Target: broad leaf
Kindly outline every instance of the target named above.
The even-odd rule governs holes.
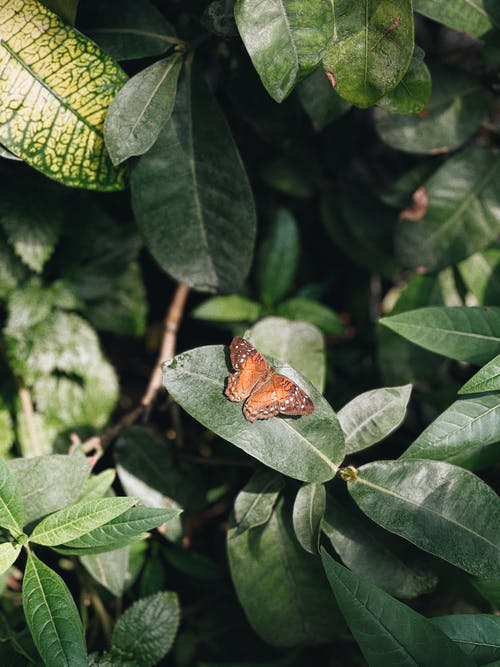
[[[449,67],[441,67],[432,69],[432,93],[427,107],[420,116],[394,115],[382,109],[375,109],[375,126],[382,140],[393,148],[412,153],[435,154],[446,153],[462,145],[478,130],[492,100],[490,92],[474,77],[462,70]]]
[[[324,484],[313,483],[302,486],[297,493],[294,504],[292,513],[294,531],[299,544],[308,552],[312,554],[318,553],[319,547],[321,522],[325,511],[326,501],[326,494]]]
[[[261,306],[256,302],[239,295],[234,294],[230,295],[210,298],[203,302],[191,312],[191,316],[195,318],[209,321],[233,323],[240,322],[253,322],[259,318],[261,311]]]
[[[174,399],[190,414],[206,427],[250,454],[268,466],[286,475],[308,482],[320,482],[333,478],[344,455],[343,437],[335,413],[318,391],[291,367],[284,364],[277,369],[305,389],[316,407],[311,415],[297,418],[281,416],[266,420],[249,423],[242,414],[242,405],[228,400],[223,393],[229,371],[225,349],[220,346],[208,346],[188,351],[163,364],[163,378],[165,386]]]
[[[80,559],[85,568],[93,577],[97,582],[111,592],[114,596],[121,596],[128,584],[132,583],[129,568],[129,560],[130,546],[125,546],[114,550],[103,553],[90,555],[81,555]]]
[[[21,550],[21,544],[17,543],[5,542],[0,544],[0,575],[3,575],[17,559],[18,556]]]
[[[1,32],[0,54],[3,58],[3,72],[0,84],[0,93],[3,102],[0,117],[0,142],[12,152],[46,175],[67,185],[98,190],[115,190],[124,188],[124,171],[114,168],[104,147],[103,124],[107,109],[114,96],[127,79],[126,75],[114,61],[95,45],[36,0],[13,3],[12,0],[0,0]],[[65,76],[60,76],[61,63],[65,63]],[[47,54],[41,59],[39,53]]]
[[[262,354],[289,364],[295,368],[312,382],[319,391],[323,392],[326,373],[326,365],[324,337],[316,327],[305,322],[291,322],[283,318],[269,317],[259,321],[246,333],[246,337]]]
[[[0,458],[0,527],[7,529],[15,538],[22,533],[22,528],[24,524],[24,505],[20,486],[5,463]]]
[[[75,501],[78,497],[91,471],[90,463],[81,455],[50,455],[30,459],[20,458],[9,461],[7,466],[20,488],[25,510],[24,523],[28,524],[43,516],[56,511]]]
[[[298,296],[287,300],[281,303],[276,307],[275,311],[278,316],[291,320],[304,320],[315,326],[328,335],[339,336],[343,333],[344,327],[339,317],[333,310],[321,303],[308,298]]]
[[[486,665],[500,660],[500,617],[486,614],[456,614],[456,615],[432,617],[431,622],[457,644],[464,652],[473,658],[477,665]]]
[[[259,285],[261,302],[268,306],[273,305],[283,297],[292,286],[298,266],[300,251],[300,240],[298,226],[293,216],[285,209],[279,209],[260,250],[258,272],[257,276]]]
[[[123,613],[114,627],[112,638],[111,655],[115,654],[120,661],[125,661],[138,667],[154,667],[169,651],[174,641],[180,621],[180,611],[178,599],[176,593],[170,592],[161,592],[154,595],[138,600]]]
[[[79,23],[84,31],[106,51],[117,60],[126,60],[142,58],[163,53],[174,43],[178,42],[173,28],[166,20],[161,12],[148,0],[141,0],[140,4],[135,0],[86,0],[81,3],[79,14]]]
[[[274,507],[278,499],[279,495],[285,484],[282,476],[266,468],[262,468],[253,475],[245,486],[239,493],[235,501],[234,508],[234,517],[236,525],[236,536],[251,528],[265,524],[270,518]]]
[[[497,461],[500,455],[500,392],[463,398],[456,401],[433,421],[417,438],[403,454],[401,458],[408,459],[428,459],[445,461],[474,470],[483,468]]]
[[[468,657],[427,619],[378,588],[360,579],[332,559],[323,549],[322,556],[325,571],[340,608],[370,667],[436,667],[437,663],[443,667],[473,667],[474,661]]]
[[[338,418],[346,439],[346,452],[350,453],[362,450],[380,441],[386,437],[400,425],[406,416],[406,411],[412,388],[412,384],[399,387],[386,387],[365,392],[353,399],[338,412]]]
[[[241,159],[224,118],[206,84],[200,76],[192,76],[190,67],[186,67],[179,83],[175,106],[171,118],[161,131],[158,139],[150,151],[141,157],[133,169],[131,177],[132,199],[138,225],[145,237],[147,245],[160,266],[177,280],[202,291],[217,291],[234,292],[241,286],[249,270],[255,234],[255,212],[252,194]]]
[[[395,88],[378,100],[377,105],[389,112],[395,114],[418,114],[427,106],[431,92],[431,75],[424,61],[425,52],[416,45],[411,62],[403,78]]]
[[[328,78],[323,70],[319,68],[298,84],[297,91],[301,103],[312,122],[314,129],[318,130],[322,129],[349,111],[351,105],[339,95],[332,86]]]
[[[500,302],[500,249],[497,247],[491,247],[480,253],[475,253],[463,261],[458,266],[460,275],[468,289],[477,299],[480,305],[488,305]]]
[[[53,546],[74,540],[108,522],[126,511],[136,502],[135,498],[107,498],[80,502],[63,509],[47,517],[38,524],[30,535],[30,541],[40,544]]]
[[[412,342],[424,348],[451,358],[476,364],[483,364],[500,353],[500,307],[427,307],[380,319],[380,323]]]
[[[382,527],[403,537],[422,549],[443,559],[472,574],[482,577],[500,576],[500,538],[498,528],[500,517],[500,500],[492,489],[472,473],[447,463],[423,460],[375,461],[360,467],[354,479],[348,483],[349,492],[363,512]]]
[[[446,161],[424,184],[429,201],[425,215],[418,221],[401,220],[397,229],[396,248],[400,265],[407,267],[423,267],[428,271],[433,271],[455,263],[483,248],[497,236],[500,230],[500,196],[497,185],[500,175],[500,157],[484,148],[474,146]]]
[[[351,500],[349,504],[345,498],[341,503],[337,498],[328,496],[325,516],[322,523],[322,530],[346,566],[359,576],[378,586],[391,595],[401,598],[410,599],[432,591],[437,583],[437,577],[426,565],[421,555],[412,545],[389,534],[367,519]]]
[[[494,391],[500,391],[500,355],[498,355],[486,364],[471,378],[463,386],[458,393],[461,394],[467,394]]]
[[[101,498],[105,496],[109,490],[115,479],[116,473],[114,469],[108,468],[100,473],[91,476],[85,483],[76,501],[77,502]]]
[[[443,3],[432,0],[414,0],[414,10],[459,32],[465,32],[474,37],[480,37],[484,35],[495,27],[500,28],[500,10],[496,0],[481,0],[477,2],[471,2],[467,0],[455,0]]]
[[[281,499],[276,506],[268,523],[237,535],[235,527],[229,530],[227,546],[231,574],[239,600],[252,627],[266,642],[276,646],[298,646],[306,644],[332,641],[343,628],[334,603],[328,591],[318,558],[306,553],[298,543],[293,533],[290,516],[290,510]]]
[[[29,553],[23,580],[23,607],[27,623],[34,641],[46,665],[59,665],[63,667],[87,667],[87,655],[82,624],[74,601],[63,580],[53,571],[32,554]]]
[[[237,0],[235,6],[235,17],[238,29],[252,62],[269,94],[278,102],[282,102],[291,91],[296,83],[314,69],[321,59],[333,33],[333,16],[331,2],[323,0],[305,4],[298,0],[274,0],[264,3],[254,0]]]
[[[346,0],[334,3],[334,37],[323,59],[323,66],[334,78],[336,91],[348,101],[360,107],[368,107],[397,85],[404,75],[410,63],[413,51],[413,16],[411,0],[377,0],[372,3]]]
[[[110,106],[105,120],[104,129],[105,142],[113,164],[117,166],[131,156],[143,154],[154,144],[162,128],[169,119],[174,106],[178,79],[182,63],[181,54],[176,53],[151,65],[134,76],[120,89]]]

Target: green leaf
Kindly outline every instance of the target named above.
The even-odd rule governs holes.
[[[14,253],[14,250],[10,248],[5,237],[3,232],[0,227],[0,299],[5,300],[14,289],[19,286],[20,282],[26,278],[28,271],[26,267]]]
[[[134,76],[122,87],[109,107],[104,126],[105,143],[115,167],[133,155],[141,155],[151,148],[165,123],[169,120],[174,106],[177,87],[177,81],[182,64],[182,57],[180,53],[175,53],[151,65]]]
[[[105,496],[109,490],[115,479],[116,473],[114,469],[109,468],[87,479],[76,501],[77,502],[101,498]]]
[[[298,541],[304,550],[312,554],[317,554],[319,550],[320,532],[321,523],[325,511],[326,501],[326,494],[324,484],[313,483],[304,485],[298,490],[293,507],[293,525],[295,534]]]
[[[406,411],[412,388],[411,384],[398,387],[386,387],[365,392],[356,397],[343,407],[338,413],[338,418],[344,433],[347,453],[359,451],[381,441],[397,428],[403,421],[406,415]]]
[[[490,603],[493,608],[497,608],[500,607],[500,578],[496,579],[485,579],[471,578],[471,582],[475,589],[479,592],[482,597]]]
[[[21,550],[21,544],[17,544],[9,542],[5,542],[0,544],[0,575],[3,575],[17,559],[18,556]]]
[[[379,322],[408,340],[424,348],[451,358],[476,364],[483,364],[500,353],[500,308],[492,307],[430,307],[421,308],[396,315],[382,318]]]
[[[297,87],[297,92],[301,103],[312,122],[314,129],[321,130],[338,118],[344,115],[352,107],[349,103],[341,97],[337,93],[330,83],[323,70],[317,69],[300,82]]]
[[[23,607],[27,623],[38,650],[46,665],[57,665],[63,667],[87,667],[87,655],[82,624],[75,603],[63,580],[33,554],[29,552],[23,582]]]
[[[26,459],[22,458],[10,460],[7,464],[8,469],[16,481],[21,491],[25,514],[24,519],[25,525],[43,516],[56,511],[75,501],[79,495],[91,471],[91,467],[86,458],[80,455],[50,455]]]
[[[425,54],[423,50],[415,46],[411,62],[403,78],[395,88],[378,100],[377,105],[389,113],[398,114],[418,114],[425,108],[428,103],[431,92],[431,75],[424,61]]]
[[[104,118],[111,100],[127,78],[119,66],[95,45],[36,0],[24,1],[16,4],[15,11],[11,0],[2,0],[2,38],[0,50],[4,62],[0,90],[3,103],[0,115],[0,143],[45,175],[66,185],[96,190],[119,190],[125,187],[125,172],[114,168],[105,149],[103,135]],[[61,63],[65,63],[65,77],[59,75]],[[41,52],[48,55],[40,59]],[[43,115],[39,110],[43,104]]]
[[[5,405],[3,398],[0,395],[0,457],[4,457],[13,445],[15,438],[14,424],[9,407]]]
[[[100,553],[124,546],[142,535],[146,532],[163,524],[178,516],[182,511],[178,509],[150,508],[145,507],[132,507],[117,517],[77,538],[63,541],[64,553],[68,553],[74,549],[76,554],[80,550],[84,550],[88,553]]]
[[[462,398],[456,401],[433,421],[410,446],[403,454],[401,458],[408,459],[426,459],[446,461],[473,470],[482,468],[497,461],[500,451],[499,447],[500,403],[500,393]]]
[[[24,505],[21,490],[13,475],[5,463],[0,458],[0,526],[7,529],[15,538],[22,533],[22,528],[24,524]]]
[[[382,109],[375,109],[375,128],[384,142],[396,149],[412,153],[423,154],[445,153],[459,147],[477,132],[492,101],[491,93],[483,87],[477,78],[462,70],[441,66],[432,70],[432,93],[427,107],[421,116],[393,115]]]
[[[26,266],[36,273],[40,273],[47,261],[51,256],[59,239],[64,218],[63,202],[60,190],[56,189],[52,183],[30,178],[24,180],[5,178],[2,200],[2,208],[0,212],[0,224],[3,228],[10,244],[16,254]],[[26,196],[26,188],[29,187],[30,197]]]
[[[141,0],[139,5],[136,0],[86,0],[82,4],[79,14],[79,22],[83,31],[87,34],[115,59],[120,60],[127,60],[143,58],[164,53],[176,41],[174,29],[165,19],[162,13],[148,0]]]
[[[285,209],[280,209],[277,213],[263,244],[260,251],[258,271],[257,277],[258,281],[261,301],[268,306],[272,305],[281,300],[284,295],[289,291],[295,279],[300,253],[300,238],[297,224],[290,212]]]
[[[53,546],[74,540],[108,522],[127,511],[137,500],[133,498],[105,498],[76,503],[53,514],[42,520],[34,529],[30,536],[30,541],[44,545]]]
[[[333,75],[337,92],[351,103],[361,107],[367,107],[374,103],[386,93],[396,87],[409,67],[413,51],[413,16],[411,0],[378,0],[373,3],[358,2],[353,3],[348,0],[342,0],[334,5],[334,37],[323,59],[323,68]]]
[[[486,364],[469,380],[461,388],[458,393],[461,394],[467,394],[494,391],[500,391],[500,355],[498,355]]]
[[[420,667],[434,667],[438,664],[444,667],[472,667],[475,663],[463,653],[424,617],[371,584],[360,579],[332,559],[323,549],[322,558],[325,571],[340,608],[370,667],[396,667],[416,665]]]
[[[456,614],[456,615],[432,617],[431,622],[451,639],[468,655],[474,660],[477,665],[486,665],[500,659],[500,617],[486,614]]]
[[[278,102],[282,102],[292,90],[296,83],[316,67],[332,37],[333,19],[331,3],[326,0],[322,0],[304,5],[300,0],[273,0],[268,3],[262,3],[257,0],[235,0],[235,18],[238,29],[252,62],[269,94]]]
[[[154,595],[138,600],[124,612],[117,622],[113,631],[111,653],[123,660],[128,661],[138,667],[154,667],[170,650],[176,636],[180,620],[180,610],[177,595],[173,592],[161,592]]]
[[[424,184],[429,200],[428,207],[423,218],[417,221],[401,220],[398,226],[395,244],[399,263],[406,267],[423,267],[427,271],[433,271],[455,263],[488,245],[500,232],[500,195],[496,186],[500,175],[500,158],[488,150],[475,145],[448,160]]]
[[[265,525],[250,529],[237,536],[235,528],[229,529],[227,547],[232,579],[240,602],[253,629],[268,643],[274,646],[297,646],[323,642],[331,642],[343,629],[337,610],[329,593],[317,558],[305,552],[298,543],[293,533],[289,509],[281,499],[276,506],[270,519]]]
[[[500,27],[500,12],[496,0],[483,0],[479,2],[470,2],[466,0],[454,0],[450,2],[440,3],[433,0],[414,0],[414,9],[418,12],[459,32],[465,32],[474,37],[480,37],[484,35],[495,27]]]
[[[203,425],[270,467],[284,474],[306,482],[325,481],[333,477],[344,454],[343,438],[335,413],[318,391],[290,366],[281,366],[277,369],[305,389],[316,407],[312,415],[298,418],[280,417],[250,423],[243,417],[241,405],[228,400],[223,393],[229,369],[227,364],[225,350],[220,346],[207,346],[188,351],[163,364],[163,378],[165,386],[174,399],[190,414]]]
[[[326,373],[326,363],[324,337],[316,327],[306,322],[291,322],[282,318],[268,317],[261,320],[250,329],[246,335],[247,339],[263,354],[290,364],[311,381],[319,391],[323,391]]]
[[[321,303],[304,297],[294,297],[283,302],[276,307],[275,311],[278,316],[291,320],[303,320],[312,324],[328,335],[339,336],[343,333],[344,327],[339,317],[333,310]]]
[[[236,294],[225,296],[213,297],[204,301],[191,312],[191,316],[195,318],[209,321],[233,323],[238,322],[253,322],[259,318],[261,311],[261,306],[256,302]]]
[[[234,517],[236,525],[236,536],[251,528],[263,525],[269,521],[274,507],[285,484],[283,477],[273,471],[266,468],[261,468],[255,472],[243,489],[239,492],[234,504]]]
[[[444,462],[421,460],[400,460],[396,461],[380,461],[367,464],[358,469],[356,479],[348,483],[349,492],[363,512],[384,528],[403,537],[422,549],[443,559],[472,574],[482,577],[500,576],[500,544],[497,526],[500,519],[500,501],[493,490],[472,473]]]
[[[467,288],[477,299],[480,305],[488,305],[492,303],[500,302],[500,249],[496,247],[486,249],[480,253],[475,253],[463,261],[458,265],[458,269],[463,280]]]
[[[437,577],[426,565],[424,560],[413,546],[389,534],[367,519],[353,503],[340,502],[329,495],[327,502],[326,511],[322,524],[322,530],[344,563],[356,574],[381,588],[391,595],[402,598],[411,599],[432,591],[437,584]]]
[[[123,546],[112,551],[108,551],[104,553],[80,556],[81,563],[97,582],[117,597],[122,595],[127,586],[132,583],[129,568],[129,562],[130,546]]]
[[[255,212],[252,194],[241,159],[226,122],[206,84],[200,76],[191,76],[191,69],[186,66],[180,79],[174,111],[151,150],[139,159],[131,174],[132,200],[138,226],[144,235],[149,249],[162,268],[175,278],[200,291],[236,292],[242,284],[249,270],[255,234]]]

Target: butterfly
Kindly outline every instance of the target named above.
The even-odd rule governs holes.
[[[268,419],[280,413],[286,415],[310,415],[314,409],[314,404],[308,395],[293,381],[275,370],[249,341],[236,335],[230,343],[230,359],[235,372],[229,374],[225,394],[231,401],[238,402],[246,399],[243,409],[243,413],[246,419],[251,422]]]

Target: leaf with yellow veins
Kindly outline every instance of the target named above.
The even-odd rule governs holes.
[[[104,119],[110,102],[127,80],[127,76],[119,66],[94,43],[74,29],[36,0],[0,0],[0,142],[10,151],[44,174],[66,185],[88,189],[108,191],[123,189],[125,185],[125,169],[113,167],[104,143],[103,134]]]

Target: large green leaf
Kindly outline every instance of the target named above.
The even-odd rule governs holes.
[[[0,544],[0,575],[3,575],[17,559],[18,556],[21,550],[21,544],[19,543],[5,542]]]
[[[435,307],[421,308],[381,319],[380,323],[412,342],[424,348],[451,358],[477,364],[485,363],[500,352],[500,307],[463,307]]]
[[[464,652],[472,657],[477,665],[486,665],[500,660],[500,617],[486,614],[454,614],[456,615],[432,617],[431,622],[457,644]]]
[[[459,147],[478,130],[492,100],[491,93],[481,84],[479,80],[466,72],[455,68],[441,66],[432,68],[432,94],[425,110],[420,116],[395,115],[382,109],[375,109],[375,127],[384,142],[397,149],[412,153],[445,153]]]
[[[348,483],[349,492],[363,512],[384,528],[401,536],[428,552],[440,557],[472,574],[482,577],[500,577],[500,535],[498,529],[500,518],[500,500],[492,489],[472,473],[447,463],[423,460],[375,461],[360,467],[354,479]]]
[[[424,51],[415,45],[413,56],[409,66],[403,78],[395,88],[378,100],[377,105],[381,107],[385,110],[393,114],[418,114],[425,108],[428,103],[431,92],[431,75],[424,61]]]
[[[391,535],[366,518],[352,501],[343,500],[328,496],[326,511],[322,524],[322,530],[342,560],[354,573],[378,586],[390,594],[402,598],[411,599],[432,591],[437,583],[437,578],[414,547],[406,542]]]
[[[289,364],[308,378],[321,393],[324,388],[326,372],[325,344],[323,334],[313,325],[302,321],[291,322],[283,318],[269,317],[259,321],[246,334],[247,338],[262,354]]]
[[[346,453],[356,452],[371,446],[386,437],[401,424],[406,415],[406,409],[411,393],[412,385],[405,385],[400,387],[386,387],[365,392],[354,398],[338,412],[338,418],[346,439]]]
[[[104,129],[105,142],[114,165],[120,164],[131,156],[143,154],[154,144],[163,126],[169,119],[174,106],[178,79],[182,63],[181,53],[175,53],[151,65],[134,76],[119,91],[110,106],[105,120]]]
[[[36,0],[0,0],[0,56],[2,60],[0,127],[0,142],[15,154],[46,175],[67,185],[100,190],[115,190],[124,188],[124,171],[113,167],[106,150],[103,137],[103,124],[107,109],[114,96],[127,79],[126,75],[112,59],[91,42]]]
[[[234,517],[236,525],[236,534],[239,534],[251,528],[265,524],[269,520],[280,493],[284,486],[284,480],[282,476],[267,468],[263,468],[255,472],[243,489],[239,492],[234,505]]]
[[[367,107],[374,103],[399,83],[409,66],[414,49],[413,36],[413,17],[411,0],[375,0],[371,2],[367,0],[340,0],[334,4],[334,38],[323,59],[323,67],[333,75],[337,92],[348,101],[360,107]]]
[[[176,101],[172,116],[162,130],[156,143],[134,166],[131,177],[132,199],[138,225],[145,237],[147,245],[160,266],[176,279],[202,291],[216,291],[235,292],[241,286],[249,270],[255,234],[255,212],[252,194],[242,162],[225,120],[206,84],[200,76],[192,76],[191,68],[186,67],[179,81]]]
[[[364,581],[336,562],[323,550],[322,556],[324,568],[340,608],[370,667],[437,667],[473,667],[474,661],[463,653],[458,647],[424,617],[373,585]]]
[[[289,510],[281,499],[276,506],[270,519],[264,526],[255,527],[239,535],[236,528],[229,529],[227,545],[231,574],[239,600],[252,627],[267,642],[275,646],[291,646],[332,641],[343,629],[339,615],[331,596],[328,591],[318,558],[306,553],[298,543],[294,535]]]
[[[80,455],[49,455],[30,459],[22,458],[14,459],[8,462],[7,466],[20,488],[25,510],[24,520],[26,525],[43,516],[56,511],[75,501],[78,497],[85,482],[89,476],[91,467],[86,458]]]
[[[111,653],[117,659],[139,667],[154,667],[166,654],[170,649],[174,641],[180,621],[180,610],[177,595],[173,592],[161,592],[154,595],[140,599],[125,611],[116,624],[113,631]]]
[[[408,459],[428,459],[445,461],[474,470],[483,468],[498,461],[500,457],[500,393],[493,393],[461,398],[455,402],[435,419],[420,435],[403,454],[401,458]]]
[[[129,568],[129,562],[130,546],[124,546],[114,550],[103,553],[80,556],[81,563],[97,582],[116,596],[121,596],[127,585],[131,583],[131,578]]]
[[[326,481],[334,476],[344,455],[343,437],[335,413],[315,388],[291,367],[286,365],[278,367],[280,371],[304,388],[313,401],[316,410],[310,415],[297,418],[281,416],[251,423],[244,418],[241,404],[232,402],[223,393],[229,370],[226,353],[222,346],[207,346],[188,351],[163,364],[163,378],[165,386],[172,396],[185,410],[206,427],[250,454],[268,466],[284,474],[307,482]]]
[[[27,562],[23,582],[23,607],[27,623],[34,641],[46,665],[57,665],[61,667],[87,667],[87,655],[82,624],[75,603],[63,580],[51,569],[30,552]]]
[[[0,527],[8,529],[15,538],[22,533],[22,528],[24,524],[24,506],[21,489],[11,472],[4,462],[0,458]]]
[[[255,68],[269,94],[278,102],[283,101],[298,81],[312,71],[321,59],[333,33],[333,23],[332,4],[327,0],[320,0],[310,3],[304,3],[300,0],[272,0],[264,3],[257,0],[237,0],[235,6],[235,19],[241,36]]]
[[[430,272],[457,262],[488,245],[500,233],[500,195],[497,185],[500,175],[500,158],[492,152],[476,145],[450,159],[427,180],[424,185],[429,201],[428,207],[421,219],[416,221],[401,220],[397,229],[396,248],[399,263],[406,267],[423,267]]]
[[[325,511],[326,501],[326,494],[324,485],[316,483],[304,485],[298,490],[293,507],[293,515],[292,513],[294,531],[297,539],[301,546],[308,552],[315,555],[319,549],[321,523]]]
[[[472,2],[468,0],[451,0],[444,2],[437,2],[433,0],[413,0],[414,9],[418,12],[449,27],[461,32],[465,32],[474,37],[480,37],[484,35],[495,27],[500,28],[500,9],[496,0],[476,0]]]

